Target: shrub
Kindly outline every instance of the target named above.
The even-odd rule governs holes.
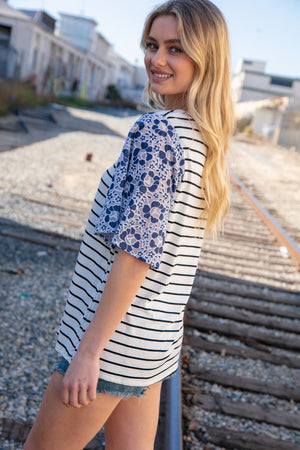
[[[67,106],[74,107],[87,107],[87,108],[91,107],[95,107],[96,104],[94,102],[81,98],[73,96],[66,96],[64,97],[59,97],[59,99],[57,99],[57,103]]]
[[[244,132],[246,137],[251,137],[253,135],[253,131],[254,131],[252,126],[250,125],[249,125],[245,128]]]
[[[107,86],[107,88],[106,99],[110,100],[114,102],[115,101],[121,101],[122,99],[122,97],[116,85],[112,84],[111,84]]]
[[[1,80],[0,85],[0,115],[4,115],[8,114],[16,108],[20,107],[29,106],[45,105],[52,101],[52,98],[44,96],[40,96],[36,94],[35,89],[30,82],[19,82],[8,80]]]
[[[234,132],[244,132],[247,127],[251,125],[252,121],[252,116],[245,116],[237,120],[236,125],[236,131]]]

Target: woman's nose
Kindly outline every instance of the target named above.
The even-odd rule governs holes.
[[[162,67],[166,65],[166,55],[164,50],[162,49],[158,49],[155,53],[152,58],[152,64],[156,66],[157,67]]]

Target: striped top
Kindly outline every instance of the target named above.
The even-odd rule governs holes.
[[[131,129],[119,159],[102,177],[90,214],[81,245],[70,287],[65,309],[57,334],[56,350],[70,362],[78,347],[81,339],[97,308],[112,264],[119,248],[150,264],[146,277],[122,320],[101,355],[99,378],[128,386],[148,386],[172,375],[177,369],[183,334],[184,309],[189,297],[197,267],[203,239],[205,221],[197,221],[205,205],[201,185],[202,172],[206,158],[206,146],[202,141],[196,122],[182,110],[145,113]]]

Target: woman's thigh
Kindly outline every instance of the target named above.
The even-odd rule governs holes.
[[[81,450],[90,441],[103,425],[116,406],[121,401],[120,397],[112,396],[100,393],[93,402],[79,408],[64,405],[61,400],[61,388],[63,375],[55,371],[52,376],[41,405],[37,418],[25,444],[24,450]]]
[[[111,414],[105,424],[105,434],[106,450],[153,450],[157,427],[159,414],[161,383],[156,383],[150,387],[142,397],[131,397],[128,399],[122,399]]]

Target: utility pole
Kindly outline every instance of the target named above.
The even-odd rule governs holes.
[[[85,5],[85,0],[82,0],[82,1],[81,15],[84,15]]]

